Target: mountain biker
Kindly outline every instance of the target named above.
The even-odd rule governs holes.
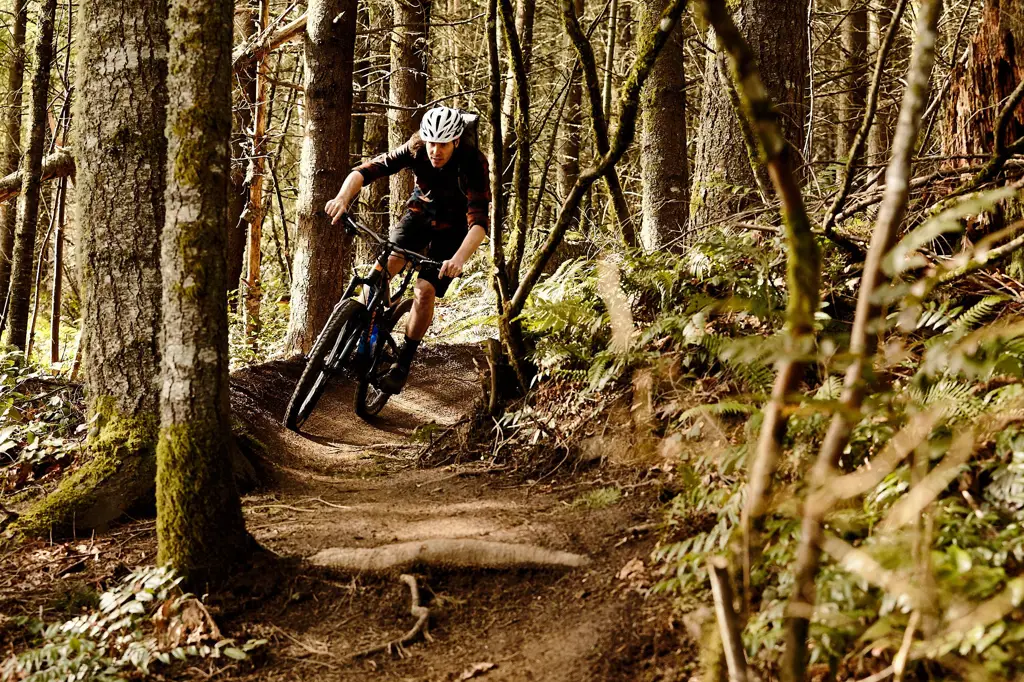
[[[414,289],[414,302],[397,362],[378,382],[379,389],[392,394],[400,392],[407,379],[414,355],[433,318],[435,297],[443,297],[451,281],[462,273],[465,263],[477,250],[488,232],[490,200],[488,164],[483,154],[473,145],[460,143],[465,127],[463,115],[455,109],[441,106],[427,111],[422,119],[419,132],[398,148],[374,158],[355,168],[347,177],[335,198],[327,202],[326,210],[334,225],[346,213],[363,186],[408,168],[415,174],[415,186],[402,217],[390,232],[390,240],[402,248],[423,254],[442,263],[440,268],[421,268]],[[392,253],[388,261],[389,276],[398,273],[406,263],[404,257]]]

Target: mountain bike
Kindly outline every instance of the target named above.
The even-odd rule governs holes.
[[[441,267],[441,263],[401,247],[364,226],[346,214],[340,218],[348,234],[361,236],[377,243],[375,266],[366,277],[354,274],[344,294],[335,306],[307,356],[306,365],[290,399],[283,422],[286,428],[298,431],[310,415],[332,379],[347,374],[357,382],[354,403],[355,413],[365,420],[380,413],[391,395],[377,387],[378,382],[398,358],[399,346],[392,334],[412,308],[413,300],[405,297],[414,273],[424,267]],[[390,279],[387,275],[387,261],[392,253],[405,257],[404,267]],[[393,296],[390,290],[390,280],[403,277],[401,285]]]

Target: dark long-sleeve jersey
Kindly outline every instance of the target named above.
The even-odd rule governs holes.
[[[464,216],[466,230],[477,224],[487,230],[489,226],[489,206],[490,198],[488,164],[486,158],[475,146],[461,145],[455,149],[450,160],[441,168],[433,168],[424,145],[418,134],[396,149],[376,157],[355,168],[362,175],[364,184],[392,175],[406,168],[412,169],[415,176],[416,191],[409,201],[428,201],[434,209],[438,228],[460,227]]]

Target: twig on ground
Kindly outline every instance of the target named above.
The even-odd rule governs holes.
[[[386,651],[390,653],[396,650],[401,654],[403,646],[409,643],[422,633],[425,639],[430,639],[428,624],[430,613],[429,609],[421,605],[418,585],[414,576],[407,574],[402,574],[399,580],[409,586],[411,595],[411,604],[410,611],[411,615],[417,618],[416,624],[400,638],[354,653],[349,659],[362,658]]]

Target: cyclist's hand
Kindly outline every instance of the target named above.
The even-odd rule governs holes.
[[[325,210],[328,216],[332,218],[332,225],[337,223],[341,216],[345,214],[348,208],[347,201],[339,197],[336,197],[328,201],[325,207]]]
[[[450,278],[458,277],[462,272],[464,265],[464,259],[463,259],[457,255],[452,258],[444,261],[439,271],[439,275],[443,277],[446,276]]]

